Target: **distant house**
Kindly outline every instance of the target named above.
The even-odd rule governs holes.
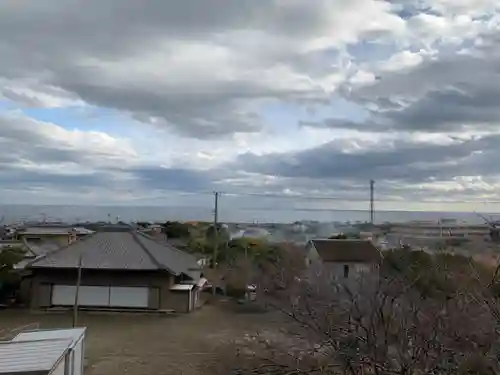
[[[370,270],[381,262],[382,258],[382,254],[374,244],[370,241],[355,239],[315,239],[308,242],[306,249],[307,252],[306,257],[307,265],[320,265],[327,273],[331,277],[335,279],[347,279],[354,278],[362,273]]]
[[[17,242],[26,250],[25,259],[18,264],[15,268],[24,268],[25,265],[34,259],[57,250],[95,232],[83,227],[51,226],[31,226],[23,228],[17,230],[15,236]]]
[[[154,234],[162,234],[164,229],[162,225],[161,224],[157,224],[141,223],[143,225],[139,225],[139,222],[138,224],[138,229],[142,231],[143,233]]]
[[[166,310],[189,312],[198,304],[199,288],[202,279],[200,268],[195,257],[165,243],[159,243],[147,235],[131,230],[127,231],[120,230],[108,232],[97,232],[56,251],[39,258],[25,267],[31,272],[31,293],[30,304],[32,308],[48,308],[54,306],[73,306],[75,298],[78,269],[81,261],[81,285],[78,293],[79,305],[95,308]]]
[[[48,242],[56,244],[60,246],[65,246],[88,234],[93,233],[85,228],[75,228],[60,226],[31,226],[18,229],[16,232],[16,240],[25,240],[34,243],[43,243]]]

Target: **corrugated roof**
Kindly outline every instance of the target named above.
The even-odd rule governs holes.
[[[18,342],[14,341],[0,342],[0,374],[11,374],[27,372],[31,372],[43,374],[49,373],[65,354],[72,340],[62,339],[52,340],[20,341]]]
[[[380,261],[382,257],[381,253],[371,241],[355,239],[314,239],[316,240],[311,240],[321,259],[325,262],[376,262]]]
[[[56,251],[48,254],[30,264],[27,268],[78,268],[80,257],[82,257],[82,268],[87,269],[132,270],[167,270],[174,274],[179,274],[198,267],[196,258],[167,244],[161,244],[146,235],[133,231],[126,232],[97,232]]]
[[[30,331],[22,332],[13,338],[12,341],[19,342],[31,341],[38,340],[57,339],[59,340],[63,339],[67,340],[71,340],[71,347],[73,347],[86,332],[86,327],[78,327],[80,328],[60,329],[41,329]]]

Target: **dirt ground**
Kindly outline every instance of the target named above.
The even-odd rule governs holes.
[[[259,330],[270,322],[268,314],[243,314],[232,311],[220,303],[216,305],[206,305],[197,311],[187,315],[167,316],[128,314],[110,314],[80,313],[78,325],[87,326],[86,355],[86,364],[85,375],[114,375],[131,374],[135,375],[190,374],[203,374],[203,368],[212,360],[211,353],[216,346],[227,341],[241,339],[245,334]],[[40,328],[63,328],[71,326],[71,314],[53,314],[12,311],[0,311],[0,333],[21,327],[27,324],[38,324]]]

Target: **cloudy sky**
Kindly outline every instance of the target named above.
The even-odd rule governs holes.
[[[158,0],[43,0],[5,0],[0,3],[0,203],[147,204],[178,204],[197,201],[197,193],[217,190],[246,197],[246,202],[259,200],[259,194],[293,197],[333,197],[353,202],[367,200],[369,179],[375,179],[379,207],[414,209],[423,201],[442,202],[425,206],[440,209],[481,209],[486,201],[500,200],[500,3],[496,0]],[[329,201],[309,199],[317,207],[325,207]]]

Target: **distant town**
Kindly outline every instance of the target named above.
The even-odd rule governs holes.
[[[214,221],[123,222],[117,219],[97,222],[57,222],[46,220],[5,225],[0,228],[0,336],[0,367],[11,366],[7,370],[23,368],[31,375],[34,367],[26,367],[25,362],[35,363],[38,351],[49,349],[56,354],[48,366],[62,370],[67,363],[74,375],[105,373],[110,356],[117,368],[129,369],[131,358],[148,358],[139,362],[145,368],[160,369],[168,365],[170,373],[183,373],[187,362],[201,367],[200,373],[206,373],[206,357],[230,366],[233,351],[255,342],[249,335],[296,347],[303,344],[295,335],[283,335],[282,329],[296,321],[288,319],[297,311],[311,321],[317,321],[317,311],[330,318],[334,306],[357,303],[354,294],[339,293],[346,288],[354,288],[361,301],[375,304],[392,299],[379,297],[381,292],[392,296],[394,286],[406,286],[419,296],[438,301],[457,284],[450,277],[456,273],[465,286],[464,273],[472,283],[471,268],[490,277],[497,274],[497,259],[500,248],[497,223],[484,218],[484,224],[473,224],[445,218],[435,221],[413,221],[392,223],[299,221],[289,224],[266,223],[252,224],[218,222],[216,216]],[[444,309],[430,310],[426,316],[436,316]],[[364,314],[368,316],[377,310],[370,305]],[[235,369],[240,369],[239,357],[235,354]],[[446,294],[443,300],[448,307],[450,296]],[[404,330],[397,337],[406,337],[408,331]],[[461,321],[475,314],[461,316]],[[304,307],[298,302],[307,300]]]
[[[356,238],[372,241],[379,249],[384,250],[406,246],[416,249],[428,251],[449,251],[471,256],[478,255],[495,255],[500,249],[500,224],[483,217],[484,224],[473,224],[455,219],[444,218],[437,220],[399,222],[395,223],[372,224],[368,222],[337,222],[297,221],[291,224],[269,223],[218,223],[230,239],[247,238],[264,240],[271,243],[292,243],[302,247],[312,240],[344,235],[349,238]],[[164,232],[164,222],[140,222],[128,223],[117,220],[69,223],[58,221],[27,221],[0,227],[0,248],[12,246],[27,246],[29,250],[37,255],[43,255],[64,245],[73,237],[77,238],[118,225],[143,232],[162,236],[167,241],[179,242],[174,238],[169,238]],[[208,227],[214,223],[199,221],[184,222],[193,227]]]

